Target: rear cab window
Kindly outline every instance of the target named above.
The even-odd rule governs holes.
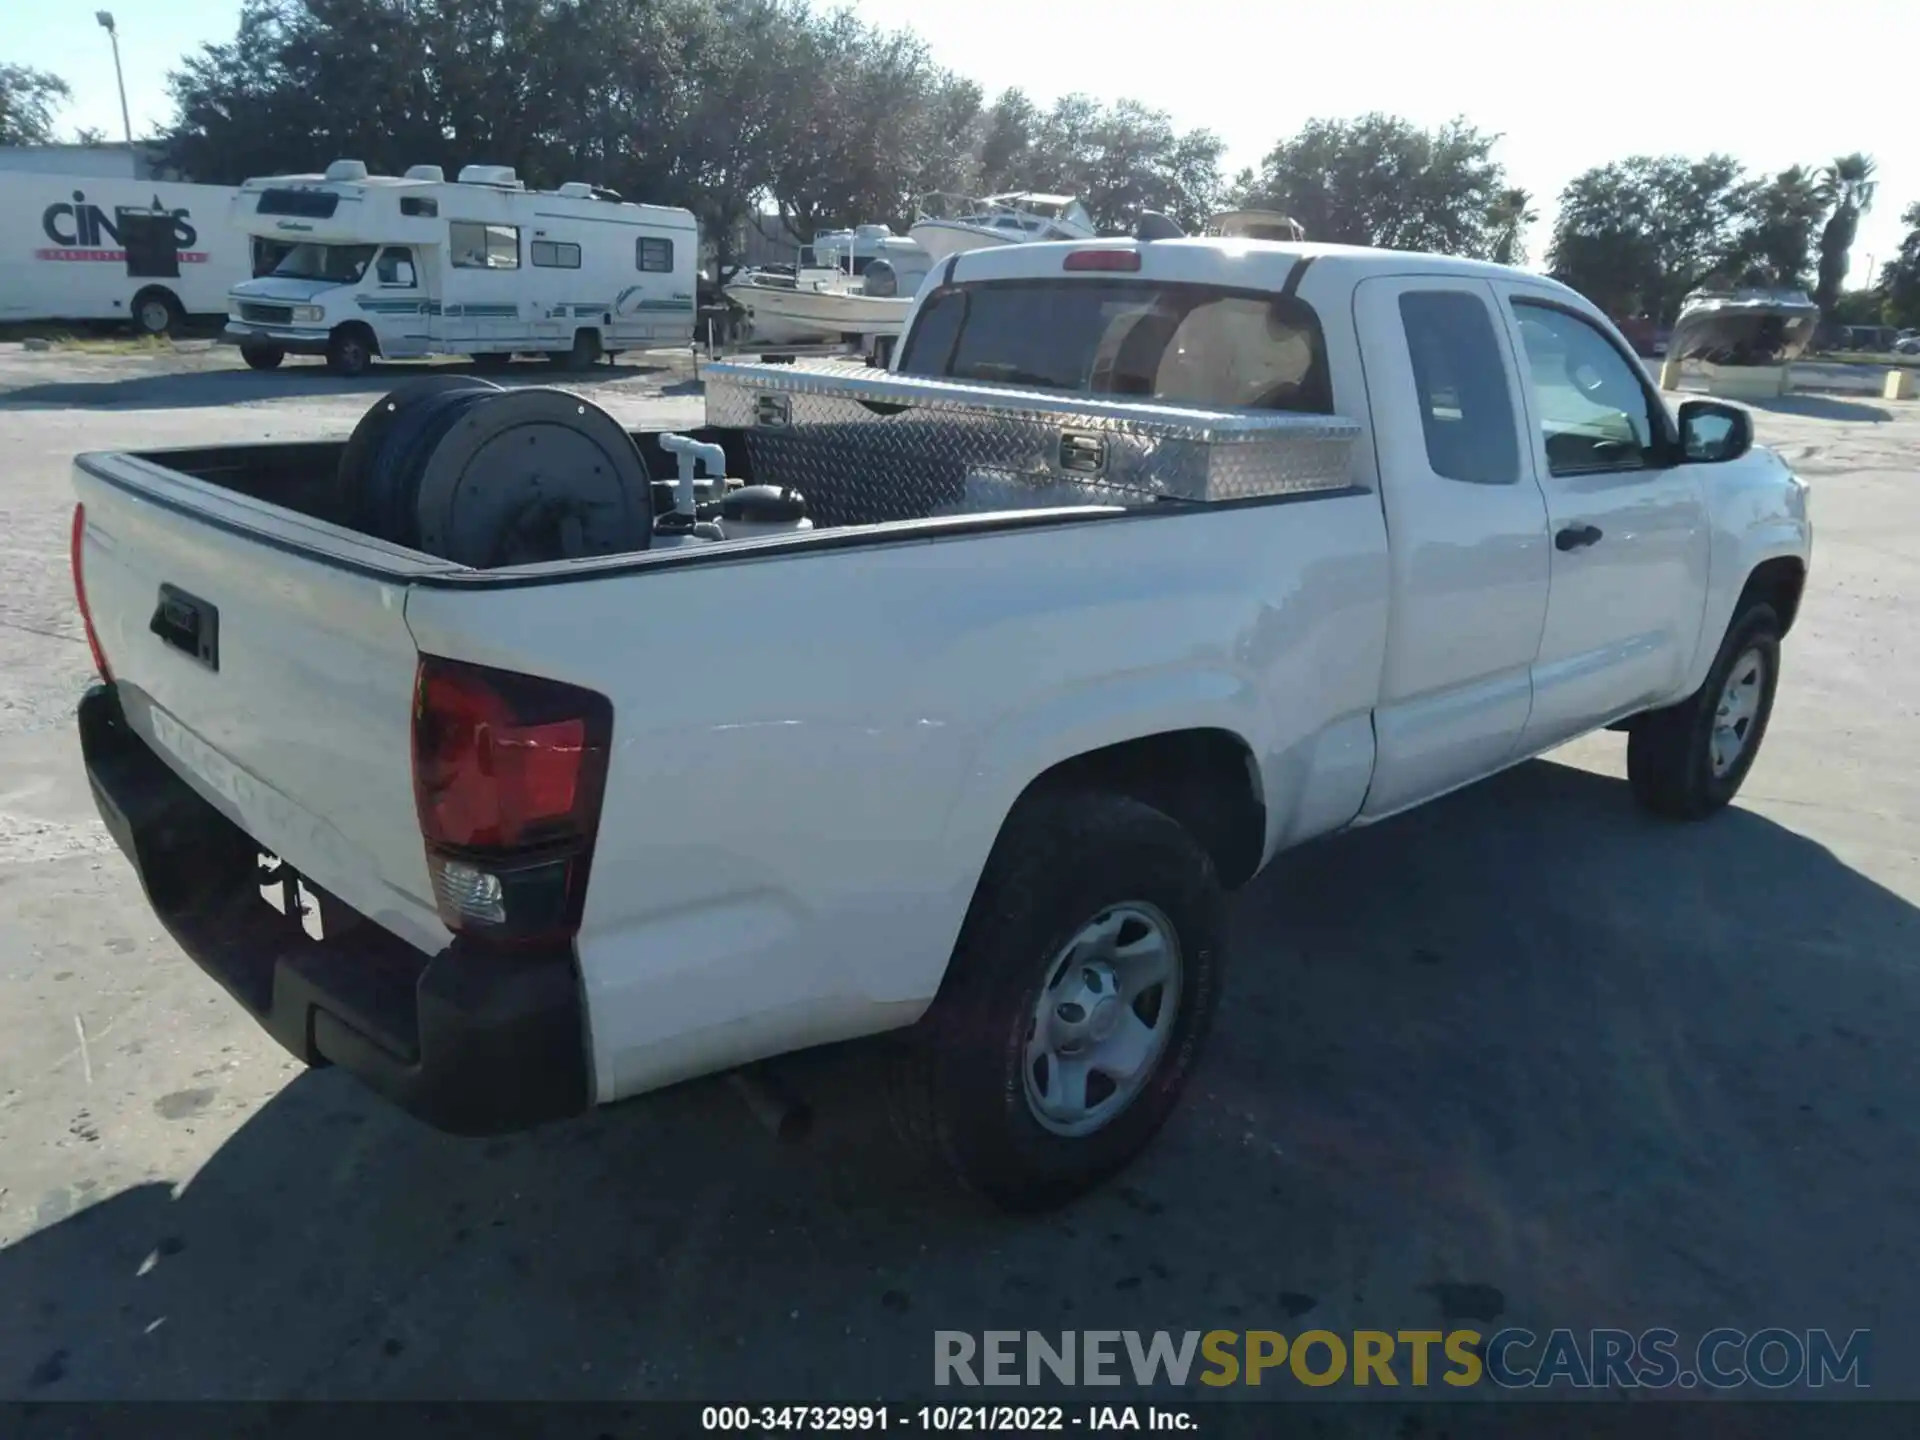
[[[1469,483],[1506,485],[1517,483],[1521,473],[1515,409],[1499,342],[1487,304],[1474,294],[1454,289],[1405,292],[1399,301],[1429,465],[1438,477]]]
[[[940,289],[926,299],[906,338],[899,373],[1207,409],[1242,408],[1329,414],[1333,408],[1322,327],[1311,307],[1294,296],[1136,279],[1065,278],[985,282]]]

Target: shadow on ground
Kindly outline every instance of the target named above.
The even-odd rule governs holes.
[[[1751,399],[1745,402],[1750,407],[1776,413],[1823,420],[1886,423],[1894,419],[1891,412],[1879,405],[1822,395],[1790,394],[1783,396]]]
[[[289,363],[278,370],[263,373],[239,368],[177,371],[94,380],[80,379],[33,384],[0,393],[0,407],[27,409],[95,408],[141,410],[218,407],[277,400],[384,394],[411,378],[430,372],[474,373],[504,386],[557,385],[573,389],[636,379],[665,372],[668,367],[658,363],[601,364],[580,372],[536,361],[524,361],[502,370],[483,370],[467,365],[425,365],[400,362],[377,363],[363,376],[347,378],[334,375],[321,364]]]
[[[1235,968],[1212,1048],[1176,1121],[1131,1173],[1063,1214],[1019,1221],[978,1208],[901,1166],[875,1101],[869,1046],[799,1056],[788,1074],[820,1107],[814,1139],[785,1148],[760,1131],[726,1086],[708,1081],[518,1138],[454,1141],[390,1112],[337,1073],[307,1073],[286,1086],[183,1185],[157,1176],[0,1251],[0,1394],[16,1397],[929,1398],[935,1328],[1249,1329],[1669,1325],[1694,1338],[1715,1325],[1874,1327],[1877,1394],[1892,1395],[1912,1374],[1920,1156],[1915,1111],[1920,915],[1820,846],[1746,810],[1691,827],[1642,819],[1617,780],[1537,761],[1411,816],[1290,855],[1235,901]],[[192,1094],[154,1098],[160,1114],[192,1117]]]

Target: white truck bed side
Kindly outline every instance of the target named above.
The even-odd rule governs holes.
[[[1372,766],[1370,715],[1385,634],[1386,550],[1378,498],[1360,492],[1283,503],[1138,517],[637,572],[593,581],[470,591],[423,586],[409,596],[406,619],[422,651],[598,687],[614,702],[614,750],[579,949],[602,1101],[766,1053],[906,1024],[933,999],[993,839],[1017,795],[1052,764],[1102,745],[1186,727],[1219,727],[1243,739],[1259,766],[1270,850],[1346,823],[1360,807]]]

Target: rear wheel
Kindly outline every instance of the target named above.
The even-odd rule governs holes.
[[[987,865],[937,1001],[905,1042],[892,1094],[895,1123],[908,1143],[944,1161],[963,1183],[1011,1209],[1030,1211],[1062,1205],[1117,1172],[1147,1144],[1173,1110],[1210,1027],[1225,960],[1224,901],[1211,861],[1185,830],[1166,815],[1125,796],[1068,792],[1025,799],[1009,819]]]
[[[597,331],[583,328],[576,332],[571,350],[564,352],[548,352],[547,357],[550,362],[568,371],[584,371],[590,369],[601,357],[601,341]]]
[[[347,377],[355,377],[365,374],[370,368],[375,354],[373,343],[367,334],[355,327],[343,327],[334,332],[330,339],[327,354],[327,367],[335,373]]]
[[[242,345],[241,354],[244,361],[250,368],[263,371],[277,368],[285,358],[285,351],[278,346],[264,345]]]
[[[1651,812],[1675,819],[1698,820],[1724,807],[1735,796],[1755,760],[1769,722],[1779,674],[1780,628],[1776,611],[1767,603],[1754,603],[1738,614],[1727,632],[1706,681],[1692,696],[1673,706],[1637,717],[1628,736],[1628,777],[1636,800]]]
[[[137,334],[156,337],[168,334],[178,324],[182,313],[177,298],[164,288],[154,287],[140,292],[134,299],[130,319]]]

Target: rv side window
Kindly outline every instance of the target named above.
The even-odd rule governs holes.
[[[531,264],[536,267],[577,269],[581,268],[581,247],[576,243],[535,240],[529,244]]]
[[[455,268],[504,269],[519,269],[519,232],[518,227],[455,221],[450,223],[450,260]]]
[[[400,201],[401,214],[408,216],[434,218],[438,215],[437,200],[429,197],[413,196],[403,196]]]
[[[669,239],[649,237],[643,237],[637,240],[637,268],[644,272],[671,272],[673,268],[673,242]]]

